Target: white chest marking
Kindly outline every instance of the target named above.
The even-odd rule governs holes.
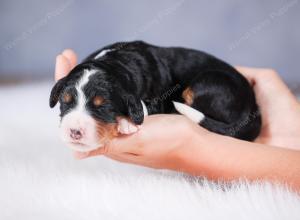
[[[104,56],[109,52],[113,51],[113,49],[105,49],[107,50],[103,50],[98,54],[93,58],[96,59],[97,59]]]

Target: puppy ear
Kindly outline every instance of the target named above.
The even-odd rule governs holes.
[[[53,108],[57,103],[59,99],[59,97],[66,84],[65,85],[66,81],[66,77],[65,77],[61,79],[54,85],[54,87],[52,89],[50,97],[49,102],[50,107]]]
[[[126,95],[128,96],[124,96],[127,107],[127,112],[129,117],[135,124],[139,125],[143,123],[144,117],[143,107],[141,102],[142,101],[131,95]]]

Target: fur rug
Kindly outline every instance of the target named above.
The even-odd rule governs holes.
[[[101,157],[79,161],[72,158],[71,151],[60,142],[58,134],[58,110],[50,110],[48,106],[48,98],[51,86],[47,83],[24,86],[0,88],[1,111],[0,122],[0,219],[29,220],[51,220],[56,219],[63,220],[124,219],[128,220],[143,219],[228,219],[232,220],[263,219],[300,219],[300,197],[286,188],[265,183],[249,183],[242,181],[230,184],[215,183],[199,178],[194,178],[174,172],[160,171],[120,163]]]

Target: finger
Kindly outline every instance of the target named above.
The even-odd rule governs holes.
[[[102,155],[103,155],[109,158],[120,162],[133,164],[151,167],[155,168],[158,167],[152,164],[154,163],[148,162],[142,157],[138,155],[130,153],[120,153],[116,154],[110,153],[104,153],[105,150],[102,147],[98,149],[90,152],[74,152],[74,155],[76,159],[85,159],[91,157]]]
[[[84,159],[84,158],[102,155],[119,155],[125,153],[135,155],[141,154],[141,148],[139,144],[140,143],[136,141],[137,137],[131,137],[135,135],[135,134],[131,135],[124,135],[113,139],[108,143],[104,146],[92,151],[82,154],[78,153],[78,157],[80,157],[80,159]]]
[[[87,157],[91,157],[96,156],[103,155],[107,153],[107,147],[105,146],[103,147],[101,147],[95,150],[89,152],[84,156]]]
[[[75,151],[73,152],[73,156],[77,159],[84,159],[90,157],[102,155],[106,153],[106,151],[105,147],[101,147],[97,149],[92,151],[85,152],[81,152]]]
[[[284,96],[286,97],[281,101],[286,102],[295,101],[295,97],[277,72],[271,69],[258,68],[254,68],[244,67],[238,66],[237,69],[239,71],[249,80],[250,79],[252,85],[256,85],[255,88],[254,88],[257,94],[255,95],[259,96],[261,94],[271,94],[270,98]]]
[[[105,147],[101,147],[101,148],[88,152],[76,152],[78,151],[73,152],[74,157],[77,159],[83,159],[97,156],[104,155],[112,159],[122,162],[131,163],[135,163],[133,162],[137,160],[135,159],[138,156],[130,153],[125,153],[111,154],[113,153],[108,154],[104,148]]]
[[[257,69],[245,67],[239,66],[234,67],[238,70],[237,71],[241,73],[249,82],[252,86],[255,84],[255,74],[257,70]]]
[[[275,71],[271,69],[246,67],[237,66],[236,69],[247,78],[247,79],[256,84],[258,83],[262,83],[266,86],[266,82],[272,82],[272,85],[276,85],[276,86],[280,85],[281,86],[285,85],[279,74]]]
[[[242,74],[250,81],[252,85],[257,84],[262,84],[262,85],[274,88],[279,91],[279,89],[284,89],[284,90],[288,89],[288,88],[279,75],[277,72],[271,69],[257,68],[253,68],[237,66],[236,69]]]
[[[253,79],[258,86],[263,87],[271,92],[277,92],[281,93],[290,91],[288,87],[280,76],[277,72],[271,69],[260,68],[256,68],[240,67],[244,73]]]
[[[133,164],[140,165],[144,165],[142,164],[146,162],[144,161],[138,156],[125,153],[121,153],[123,154],[116,155],[112,154],[104,155],[109,158],[120,162]]]
[[[62,78],[66,76],[69,72],[71,69],[70,63],[68,59],[63,55],[62,56],[61,54],[56,57],[55,75],[55,80],[57,81]]]
[[[137,154],[138,154],[139,144],[136,140],[137,138],[131,136],[135,136],[135,134],[131,135],[124,135],[113,139],[108,143],[104,146],[94,150],[87,152],[76,152],[74,153],[74,157],[78,159],[82,159],[95,156],[104,155],[113,155],[111,154],[118,155],[122,153]]]
[[[107,157],[117,161],[127,163],[144,166],[152,168],[161,168],[162,166],[155,161],[151,161],[146,158],[142,156],[137,155],[129,153],[121,153],[123,154],[115,155],[110,154],[108,155],[104,155]]]
[[[86,158],[88,153],[90,152],[82,152],[74,151],[73,154],[74,158],[78,159],[78,160]]]
[[[68,59],[70,64],[70,68],[73,69],[77,64],[77,56],[75,52],[73,50],[69,49],[65,49],[62,54],[63,55]]]

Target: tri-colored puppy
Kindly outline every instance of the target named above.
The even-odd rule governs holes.
[[[113,138],[121,134],[130,134],[138,131],[138,125],[142,124],[145,116],[149,114],[168,113],[181,113],[210,131],[246,140],[253,140],[258,136],[261,126],[261,119],[253,90],[245,78],[233,67],[218,59],[201,51],[177,47],[158,47],[139,41],[123,43],[116,43],[103,48],[93,53],[71,71],[69,75],[58,81],[51,91],[50,102],[50,107],[54,107],[58,101],[60,102],[61,118],[61,128],[62,138],[69,146],[78,151],[89,151],[100,147]]]

